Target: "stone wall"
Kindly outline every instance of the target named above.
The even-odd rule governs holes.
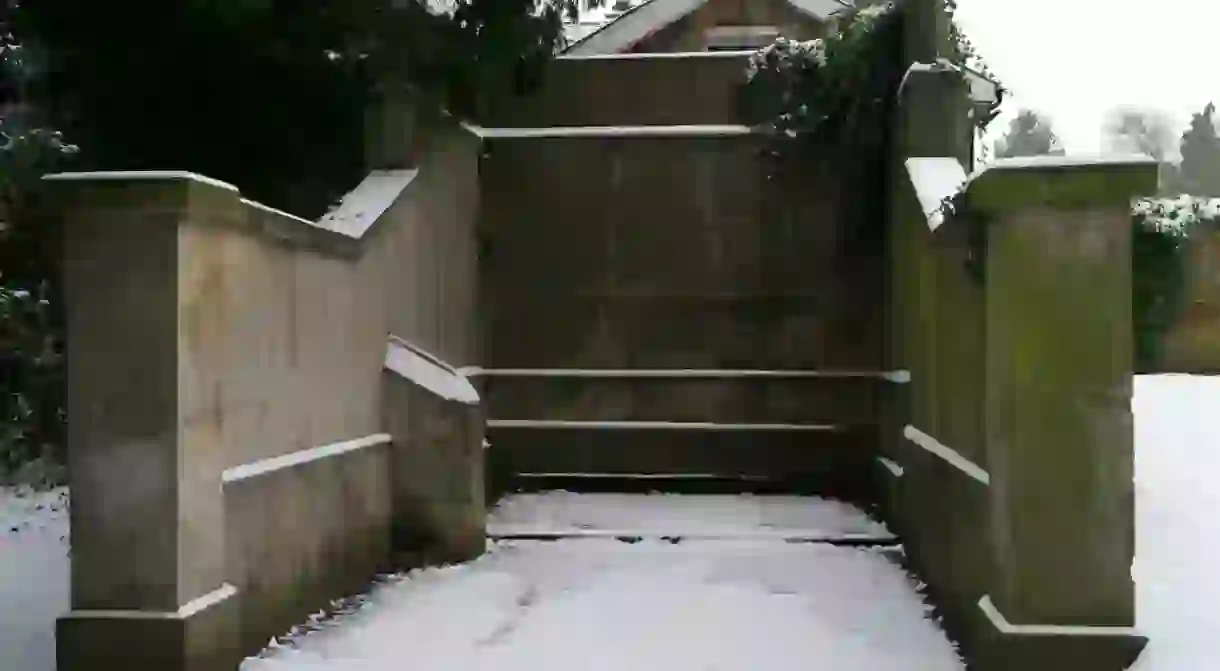
[[[757,138],[745,133],[660,137],[618,135],[491,140],[482,169],[487,252],[483,270],[487,366],[503,368],[788,368],[878,370],[881,359],[881,285],[878,268],[844,256],[845,229],[838,205],[839,191],[863,192],[862,186],[823,180],[785,202],[766,186]]]
[[[483,122],[489,126],[542,128],[564,126],[710,125],[741,123],[737,106],[737,86],[745,82],[748,54],[708,52],[704,54],[681,54],[644,57],[625,56],[559,57],[547,66],[541,87],[530,95],[516,99]]]
[[[475,363],[477,137],[454,128],[436,137],[415,171],[374,172],[334,214],[314,224],[242,199],[236,188],[186,173],[106,173],[54,176],[65,216],[71,431],[68,450],[73,499],[72,610],[58,622],[60,670],[118,668],[227,669],[332,600],[358,590],[378,572],[396,565],[397,552],[466,559],[482,551],[482,423],[477,394],[451,366]]]
[[[697,127],[652,131],[624,128],[572,134],[562,128],[491,138],[482,167],[485,255],[481,265],[485,366],[492,369],[627,370],[623,379],[499,376],[485,381],[491,420],[708,422],[737,427],[734,435],[711,436],[705,431],[631,429],[629,439],[616,426],[576,432],[493,426],[492,458],[520,471],[668,473],[686,471],[760,475],[834,470],[833,465],[873,454],[874,398],[882,381],[882,283],[879,262],[848,255],[849,238],[841,208],[841,193],[864,193],[864,186],[832,171],[792,192],[769,182],[760,154],[760,138],[741,127]],[[829,375],[766,379],[699,374],[701,370],[817,371]],[[754,424],[824,424],[828,431],[759,432]],[[686,371],[687,380],[626,379],[646,370]],[[856,378],[833,375],[839,372],[861,373]]]
[[[928,174],[964,174],[953,157],[905,163],[905,179],[896,183],[891,226],[890,365],[909,372],[910,383],[887,388],[882,488],[888,520],[903,537],[908,560],[925,581],[949,628],[974,666],[982,670],[1035,668],[1126,669],[1145,642],[1134,631],[1134,596],[1130,567],[1133,555],[1131,261],[1130,200],[1155,190],[1156,170],[1151,162],[1074,163],[1060,159],[1002,162],[968,182],[965,214],[943,220],[932,212],[941,196],[927,197]]]

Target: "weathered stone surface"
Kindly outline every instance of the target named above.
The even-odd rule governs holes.
[[[62,617],[56,623],[56,665],[58,669],[89,671],[109,671],[113,669],[164,669],[168,671],[234,671],[245,656],[239,642],[238,596],[234,595],[221,602],[187,617]]]
[[[1125,668],[1144,645],[1138,636],[1003,634],[982,613],[977,603],[986,594],[1013,623],[1042,625],[1131,626],[1134,606],[1130,569],[1133,550],[1131,381],[1132,377],[1130,199],[1155,190],[1155,166],[1118,160],[1099,164],[1043,159],[1000,164],[969,183],[968,206],[980,219],[952,217],[934,231],[929,228],[906,178],[895,181],[889,260],[887,368],[910,370],[911,384],[886,386],[882,398],[882,453],[901,469],[901,476],[881,467],[875,469],[891,526],[904,537],[909,563],[926,582],[951,634],[960,641],[974,668]],[[986,471],[985,483],[901,435],[908,423]],[[909,155],[952,155],[953,139],[921,135],[919,109],[905,117]],[[943,91],[925,100],[917,96],[907,102],[926,112],[948,99]]]
[[[853,481],[858,491],[864,487],[875,453],[875,426],[849,427],[840,431],[712,431],[693,429],[629,429],[551,428],[539,429],[493,426],[488,429],[489,457],[497,473],[548,473],[707,474],[797,480],[827,478]]]
[[[858,258],[849,263],[843,252],[844,226],[836,205],[822,203],[823,189],[801,194],[802,208],[763,207],[769,197],[754,138],[609,138],[497,139],[482,166],[484,221],[488,229],[489,251],[481,263],[487,367],[574,368],[798,368],[878,370],[881,357],[881,271]],[[572,180],[574,174],[605,175],[600,179]]]
[[[395,438],[390,464],[393,475],[393,513],[392,540],[395,552],[429,551],[431,555],[450,561],[464,561],[482,554],[484,547],[485,497],[482,411],[479,407],[439,398],[409,381],[387,371],[384,402],[387,428]]]
[[[511,101],[504,109],[481,121],[486,127],[549,127],[726,124],[742,123],[737,110],[737,86],[745,81],[748,56],[740,54],[705,54],[687,58],[620,58],[588,59],[560,57],[549,64],[539,90]]]
[[[361,591],[374,576],[390,568],[391,482],[391,445],[381,444],[225,485],[227,580],[239,588],[242,651],[259,650],[269,637],[299,624],[303,615],[325,609],[334,598]]]
[[[70,477],[74,491],[72,605],[79,612],[60,620],[60,670],[107,668],[226,669],[334,598],[353,593],[391,562],[391,524],[403,492],[421,489],[440,534],[427,537],[455,557],[482,545],[481,419],[475,407],[452,430],[440,428],[452,414],[448,407],[430,408],[426,393],[415,399],[416,412],[398,430],[392,447],[380,436],[392,413],[383,406],[386,341],[390,330],[461,366],[475,357],[477,138],[459,130],[434,138],[420,164],[423,178],[408,185],[378,225],[350,245],[328,246],[327,237],[298,236],[292,227],[318,228],[305,221],[243,200],[235,188],[185,173],[76,175],[56,181],[65,205],[69,353]],[[239,590],[220,607],[184,619],[167,616],[227,582]],[[436,459],[435,463],[399,459],[403,451]],[[216,632],[234,632],[233,642]]]
[[[879,376],[859,377],[807,377],[779,378],[740,377],[672,378],[598,378],[496,377],[487,381],[485,401],[491,415],[497,419],[618,420],[642,420],[737,423],[873,423],[877,418],[876,397],[881,385],[888,384]]]
[[[988,229],[987,272],[987,455],[992,477],[992,541],[998,563],[994,599],[998,607],[1016,621],[1052,624],[1131,625],[1135,617],[1130,565],[1134,550],[1133,491],[1133,432],[1130,406],[1132,374],[1130,198],[1156,189],[1154,165],[1002,171],[979,181],[976,203],[995,217]]]

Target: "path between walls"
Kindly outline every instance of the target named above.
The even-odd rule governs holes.
[[[604,668],[650,668],[639,661],[647,659],[666,669],[845,668],[958,669],[950,647],[924,613],[909,581],[892,564],[867,550],[754,540],[669,543],[657,539],[628,544],[606,539],[502,543],[480,561],[463,566],[420,571],[388,581],[363,599],[365,607],[330,626],[270,652],[269,658],[247,660],[244,671],[299,669],[497,669]],[[1220,550],[1220,411],[1220,378],[1181,376],[1138,377],[1135,385],[1137,524],[1137,625],[1153,640],[1131,671],[1191,671],[1215,668],[1214,632],[1220,631],[1220,576],[1214,567]],[[68,608],[68,521],[65,490],[17,496],[11,487],[0,490],[0,668],[43,671],[54,669],[54,618]],[[653,531],[697,523],[706,531],[820,528],[827,531],[877,533],[879,529],[857,512],[838,506],[807,506],[791,501],[676,500],[661,508],[635,497],[617,500],[550,494],[516,499],[493,516],[492,526],[524,523],[581,529],[636,525]],[[836,657],[835,667],[817,666]]]
[[[745,496],[579,495],[556,492],[509,497],[491,516],[489,531],[619,530],[644,537],[634,544],[605,538],[497,542],[480,560],[460,566],[416,571],[375,588],[361,608],[316,631],[283,641],[243,666],[244,671],[323,669],[375,671],[398,668],[545,671],[580,667],[587,670],[826,669],[948,671],[962,668],[953,648],[928,613],[910,578],[876,551],[758,538],[760,530],[797,536],[850,534],[888,538],[885,528],[847,505],[809,498]],[[718,538],[671,543],[658,537],[676,531]]]

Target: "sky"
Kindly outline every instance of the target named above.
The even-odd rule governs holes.
[[[1101,133],[1107,112],[1117,106],[1151,107],[1165,111],[1173,122],[1176,138],[1188,126],[1192,113],[1200,112],[1209,101],[1220,103],[1220,0],[1126,0],[958,0],[958,23],[975,44],[985,62],[1011,93],[1005,99],[1002,116],[993,121],[987,132],[991,139],[1001,136],[1018,108],[1029,108],[1048,115],[1068,154],[1097,154],[1105,151]]]

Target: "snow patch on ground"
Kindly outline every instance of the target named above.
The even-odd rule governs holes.
[[[304,636],[243,664],[242,671],[274,671],[286,669],[376,670],[398,668],[484,670],[566,670],[578,666],[586,670],[825,669],[944,671],[963,668],[955,652],[932,620],[908,578],[892,563],[871,551],[771,542],[641,543],[591,540],[500,543],[475,563],[416,571],[373,591],[365,608],[338,621],[338,625]]]
[[[890,536],[885,525],[870,519],[856,508],[841,502],[794,496],[754,496],[583,494],[555,491],[538,494],[519,494],[505,498],[489,513],[488,530],[494,533],[525,533],[527,529],[548,532],[571,530],[625,530],[643,534],[747,534],[759,530],[840,536]]]
[[[1220,551],[1220,493],[1216,480],[1220,464],[1220,377],[1175,375],[1137,376],[1134,391],[1136,456],[1135,471],[1137,534],[1133,572],[1137,593],[1137,628],[1151,641],[1131,671],[1209,671],[1217,668],[1215,638],[1220,629],[1220,575],[1215,571]]]
[[[24,671],[54,671],[55,665],[54,627],[56,618],[69,609],[69,548],[68,493],[64,487],[45,492],[34,492],[26,488],[0,487],[0,668]]]

